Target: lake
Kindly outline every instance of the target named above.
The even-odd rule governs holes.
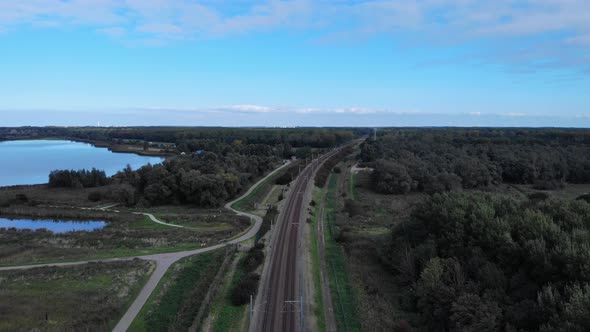
[[[91,231],[103,228],[108,224],[102,221],[86,221],[82,222],[72,221],[50,220],[13,219],[0,218],[0,228],[6,228],[27,229],[31,230],[46,229],[56,233],[64,233],[74,231]]]
[[[0,142],[0,186],[40,184],[47,183],[49,174],[52,170],[63,169],[74,170],[94,168],[105,171],[109,177],[124,168],[129,164],[134,170],[149,163],[154,164],[162,162],[163,158],[141,156],[129,153],[114,153],[105,148],[100,148],[84,143],[60,140],[29,140],[27,141],[12,141]]]

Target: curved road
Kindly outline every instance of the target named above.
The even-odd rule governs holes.
[[[127,311],[112,331],[126,331],[133,321],[157,285],[171,265],[181,259],[186,257],[211,251],[230,245],[240,243],[253,237],[259,230],[263,220],[261,217],[246,212],[235,210],[231,206],[238,201],[246,197],[263,182],[280,170],[290,164],[286,163],[269,174],[250,187],[248,191],[238,198],[226,204],[224,208],[228,209],[241,216],[246,216],[254,220],[254,224],[247,232],[236,238],[213,246],[188,251],[149,255],[107,259],[97,260],[91,260],[75,262],[55,263],[42,264],[5,267],[0,267],[0,271],[10,270],[27,269],[46,266],[62,266],[79,265],[94,262],[107,262],[131,260],[136,258],[148,260],[152,260],[156,262],[156,268],[145,285]],[[154,215],[147,213],[137,213],[146,215],[154,222],[173,227],[185,227],[179,225],[169,224],[158,220]]]

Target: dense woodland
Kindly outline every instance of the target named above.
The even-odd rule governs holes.
[[[554,189],[562,187],[567,183],[590,183],[590,132],[582,130],[535,129],[397,129],[384,131],[377,141],[367,141],[362,147],[361,159],[369,166],[374,167],[373,184],[377,191],[388,194],[402,194],[412,191],[421,191],[430,193],[466,189],[480,188],[501,183],[524,184],[532,184],[538,189]]]
[[[402,309],[419,314],[412,324],[430,331],[590,331],[590,204],[582,200],[566,201],[521,201],[506,196],[478,193],[434,194],[416,209],[411,218],[395,227],[393,233],[391,264],[402,294],[400,302]]]
[[[19,128],[0,128],[0,141],[4,140],[46,138],[61,138],[118,144],[129,142],[154,142],[175,144],[177,152],[189,153],[198,150],[205,150],[217,153],[221,152],[233,143],[240,143],[247,150],[250,145],[260,144],[275,147],[284,145],[286,149],[311,147],[316,148],[328,148],[349,141],[356,136],[366,133],[367,129],[353,128],[238,128],[204,127],[120,127],[107,128],[87,127],[21,127]]]
[[[395,129],[383,131],[376,141],[368,140],[361,147],[361,159],[365,165],[373,168],[370,185],[372,190],[385,194],[427,193],[408,218],[394,224],[391,241],[382,248],[382,259],[392,272],[392,280],[399,291],[398,306],[408,320],[399,322],[400,330],[414,329],[428,331],[590,331],[590,206],[587,194],[572,200],[554,199],[542,192],[517,196],[504,193],[497,184],[526,184],[541,190],[561,189],[569,183],[590,184],[590,132],[582,130],[530,129]]]
[[[0,139],[15,139],[57,137],[105,143],[141,144],[141,142],[157,142],[169,144],[175,147],[175,156],[170,157],[162,164],[148,165],[136,170],[127,167],[111,178],[106,178],[104,172],[97,170],[56,170],[49,175],[49,187],[87,188],[111,185],[117,189],[93,195],[93,201],[103,196],[123,203],[129,206],[140,204],[144,206],[167,204],[190,204],[203,207],[217,207],[244,190],[254,181],[278,165],[283,159],[295,156],[302,158],[309,156],[313,149],[319,150],[336,146],[349,141],[362,131],[355,129],[260,129],[204,128],[72,128],[49,127],[45,128],[0,128]]]

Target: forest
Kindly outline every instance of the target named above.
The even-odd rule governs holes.
[[[93,201],[103,198],[123,203],[128,206],[140,205],[147,206],[170,204],[189,204],[201,207],[219,207],[227,200],[236,196],[263,175],[273,169],[283,160],[293,157],[306,158],[312,153],[312,149],[319,151],[345,143],[363,132],[359,129],[304,128],[284,129],[228,128],[178,128],[156,127],[120,128],[64,128],[60,127],[26,128],[0,128],[0,139],[63,138],[96,142],[133,142],[137,144],[156,141],[171,144],[176,147],[175,154],[167,158],[162,164],[148,165],[135,170],[127,167],[108,179],[101,170],[56,170],[49,174],[49,186],[71,188],[99,188],[91,197]]]
[[[411,323],[432,331],[590,331],[590,204],[582,200],[564,201],[553,200],[543,201],[518,200],[507,196],[484,193],[446,193],[433,195],[416,208],[410,219],[397,225],[393,230],[391,254],[391,265],[402,293],[400,303],[403,310],[417,313],[417,318]]]
[[[383,129],[376,140],[367,140],[362,144],[360,153],[361,165],[372,169],[366,184],[368,189],[385,197],[395,195],[397,201],[414,202],[407,216],[401,218],[391,217],[391,239],[377,249],[381,262],[391,273],[390,281],[398,292],[395,307],[401,311],[398,330],[455,331],[590,331],[590,205],[587,193],[570,198],[550,193],[574,184],[590,184],[590,131],[570,129],[525,129],[515,128],[497,129],[428,128],[420,129]],[[510,194],[503,188],[518,188]]]
[[[261,144],[271,146],[283,145],[296,148],[304,147],[325,148],[341,144],[367,132],[366,128],[234,128],[212,127],[112,127],[108,128],[96,127],[24,127],[16,128],[0,127],[0,141],[22,139],[60,138],[67,139],[120,144],[126,142],[154,142],[175,144],[177,152],[189,153],[198,150],[205,150],[217,153],[234,143],[242,143],[246,150],[251,145]]]
[[[484,187],[501,183],[522,184],[532,184],[537,189],[558,189],[569,183],[581,184],[590,183],[590,132],[581,130],[549,129],[477,129],[442,128],[438,129],[400,129],[383,131],[377,141],[368,141],[362,146],[361,159],[367,166],[374,167],[372,179],[374,189],[384,194],[402,194],[414,191],[431,193]]]

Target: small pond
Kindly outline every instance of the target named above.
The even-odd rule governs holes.
[[[102,221],[86,221],[82,222],[76,221],[46,220],[16,219],[12,219],[0,218],[0,229],[5,228],[10,228],[34,230],[46,229],[55,233],[64,233],[74,231],[91,231],[101,229],[107,225],[107,223]]]

